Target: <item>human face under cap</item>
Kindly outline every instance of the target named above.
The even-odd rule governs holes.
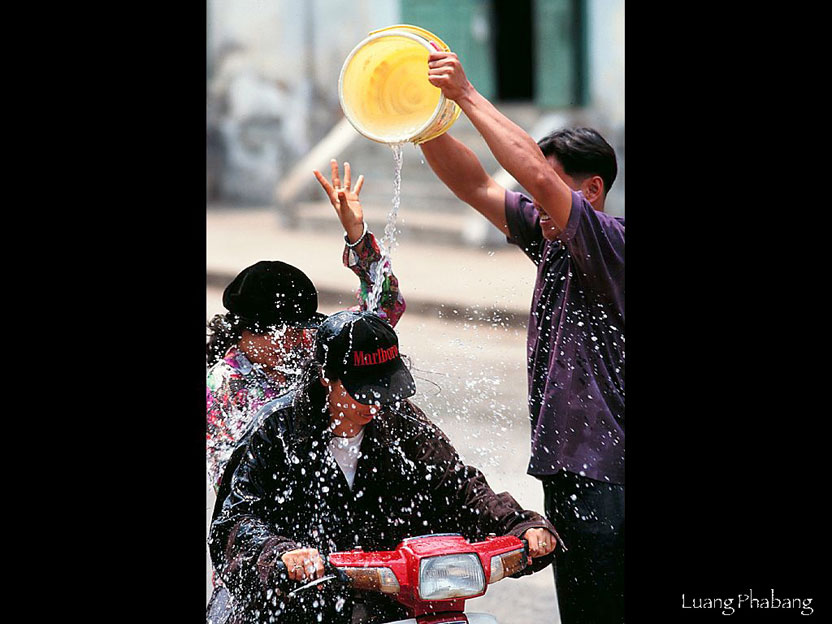
[[[289,326],[259,334],[244,330],[238,347],[250,361],[263,367],[268,375],[281,381],[285,381],[285,375],[279,369],[285,366],[292,355],[300,355],[304,357],[310,353],[314,342],[314,329],[294,327]]]
[[[330,415],[330,427],[334,435],[341,437],[353,437],[359,433],[363,427],[367,425],[381,409],[378,403],[369,405],[358,402],[346,389],[340,380],[331,381],[322,377],[321,382],[327,389],[327,403]]]

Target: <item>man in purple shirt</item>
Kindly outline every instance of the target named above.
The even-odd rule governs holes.
[[[533,197],[505,190],[487,174],[472,151],[447,133],[420,146],[428,162],[440,179],[460,198],[484,215],[530,258],[538,270],[528,326],[529,405],[531,421],[531,456],[528,472],[543,482],[547,516],[560,528],[568,550],[555,560],[555,575],[563,624],[623,622],[624,470],[624,220],[603,213],[605,197],[617,174],[615,152],[596,131],[584,128],[554,132],[538,143],[473,89],[454,53],[431,53],[428,74],[430,82],[459,105],[482,136],[499,162]]]

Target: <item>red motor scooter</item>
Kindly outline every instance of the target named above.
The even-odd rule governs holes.
[[[465,600],[483,595],[488,585],[523,570],[529,563],[528,543],[514,536],[490,537],[481,542],[470,543],[458,534],[434,534],[405,539],[392,551],[366,552],[360,549],[330,554],[327,560],[330,568],[334,573],[301,586],[291,592],[290,596],[327,581],[340,581],[355,589],[385,593],[404,606],[412,617],[386,624],[497,624],[497,620],[491,615],[480,613],[464,613]]]

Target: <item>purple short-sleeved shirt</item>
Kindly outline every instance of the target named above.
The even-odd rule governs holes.
[[[624,219],[596,212],[582,194],[573,192],[571,212],[566,229],[555,242],[543,239],[538,216],[530,199],[521,193],[506,191],[506,217],[510,233],[508,241],[519,246],[537,266],[537,276],[530,313],[527,343],[530,417],[531,421],[531,457],[527,473],[540,477],[554,474],[562,469],[594,479],[619,484],[624,482]]]

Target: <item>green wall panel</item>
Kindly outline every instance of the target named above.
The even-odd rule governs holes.
[[[436,34],[459,56],[468,78],[479,92],[491,99],[495,93],[492,47],[489,34],[482,38],[480,33],[491,33],[491,8],[489,0],[403,0],[401,4],[402,22],[424,28]]]
[[[586,44],[585,40],[586,26],[583,0],[534,0],[534,16],[536,56],[537,61],[535,74],[536,102],[539,106],[552,108],[580,106],[585,103]]]

